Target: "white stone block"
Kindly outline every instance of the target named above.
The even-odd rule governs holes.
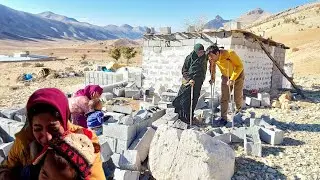
[[[105,162],[109,160],[114,151],[111,148],[108,142],[108,138],[107,137],[99,136],[98,135],[99,141],[99,142],[101,149],[101,153],[103,162]]]
[[[282,130],[275,128],[262,128],[264,127],[260,128],[259,133],[261,140],[269,144],[274,145],[278,145],[282,143],[283,141],[284,136],[284,132]]]
[[[125,116],[125,114],[112,112],[107,112],[103,115],[108,116],[112,116],[114,120],[119,121]]]
[[[104,101],[108,101],[112,99],[113,99],[113,94],[109,92],[105,92],[107,93],[102,93],[101,95],[101,99]]]
[[[122,140],[133,140],[136,135],[136,133],[137,129],[135,125],[131,125],[131,126],[114,123],[108,123],[108,125],[103,124],[103,135],[106,136]]]
[[[121,170],[117,168],[116,167],[114,174],[114,180],[139,180],[140,172],[136,171],[125,170]]]
[[[128,170],[139,171],[141,168],[141,161],[139,156],[138,151],[134,150],[127,150],[120,154],[114,154],[111,156],[112,160],[116,167],[120,168],[121,169]]]
[[[270,94],[268,93],[258,93],[258,100],[262,101],[261,102],[261,106],[269,106],[267,107],[271,106],[270,98]]]
[[[122,117],[120,121],[118,121],[119,124],[128,125],[133,125],[134,124],[134,120],[132,116],[131,115],[127,115],[123,117],[123,119]]]
[[[4,158],[6,158],[7,157],[10,150],[13,144],[13,142],[8,142],[10,143],[4,143],[0,145],[0,156]]]
[[[138,136],[135,140],[130,146],[129,149],[132,150],[137,150],[140,157],[140,159],[142,162],[146,159],[148,155],[151,142],[155,133],[155,130],[149,127],[148,129],[147,127],[147,131],[140,132]]]
[[[256,98],[252,97],[246,97],[246,104],[252,107],[260,107],[261,105],[261,101]]]
[[[153,127],[151,128],[157,129],[160,125],[165,124],[169,123],[167,122],[169,121],[173,121],[177,120],[179,116],[178,114],[173,112],[174,113],[168,112],[170,113],[167,113],[163,116],[157,120],[153,122],[151,126]]]
[[[127,105],[128,106],[122,105],[113,105],[112,107],[112,111],[119,113],[128,114],[126,115],[131,115],[133,110],[132,110],[131,106]]]

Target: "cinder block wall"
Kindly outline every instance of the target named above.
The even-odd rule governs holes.
[[[161,86],[177,91],[181,84],[182,78],[181,69],[184,62],[185,58],[193,49],[194,44],[198,43],[202,43],[206,48],[217,41],[219,46],[222,46],[226,49],[234,49],[237,53],[244,63],[245,73],[245,89],[259,89],[268,90],[276,85],[281,87],[281,83],[271,86],[275,75],[279,79],[279,75],[274,69],[272,62],[260,47],[258,43],[253,41],[253,39],[245,39],[242,33],[220,32],[216,32],[209,35],[207,33],[201,37],[200,36],[192,37],[186,37],[179,34],[175,34],[174,41],[167,41],[163,38],[148,39],[144,40],[142,66],[144,79],[142,84],[144,88],[148,88],[152,87],[157,90]],[[271,47],[265,44],[265,47],[270,50],[273,56],[276,51],[276,55],[280,55],[279,51],[281,50],[281,56],[275,56],[280,62],[284,63],[284,55],[285,51],[284,49]],[[216,90],[220,91],[221,75],[218,69],[216,71]],[[203,88],[210,88],[209,82],[210,74],[208,69],[206,79]],[[272,50],[277,49],[275,52]]]

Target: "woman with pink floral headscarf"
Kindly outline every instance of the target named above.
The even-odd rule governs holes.
[[[69,105],[71,113],[71,119],[73,123],[81,126],[87,128],[87,123],[85,114],[89,112],[89,108],[88,104],[91,99],[93,99],[100,98],[101,94],[102,94],[103,90],[99,85],[89,85],[82,89],[78,90],[74,95],[69,101]]]

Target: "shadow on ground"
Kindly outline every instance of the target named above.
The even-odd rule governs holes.
[[[278,155],[282,152],[284,152],[285,148],[279,147],[267,146],[263,146],[262,149],[262,157],[266,157],[270,155],[276,156],[280,156]]]
[[[293,122],[287,123],[279,121],[273,118],[270,118],[270,116],[264,116],[266,115],[262,116],[261,117],[261,118],[271,125],[275,125],[278,129],[280,129],[284,131],[290,130],[291,131],[298,131],[315,132],[320,132],[320,124],[298,124]]]
[[[283,141],[281,145],[282,146],[298,146],[303,145],[306,143],[304,142],[299,140],[293,139],[289,137],[284,137]]]
[[[263,163],[250,158],[244,157],[238,157],[237,156],[235,165],[236,167],[233,179],[267,179],[286,179],[286,176],[283,174],[277,169],[269,166]]]

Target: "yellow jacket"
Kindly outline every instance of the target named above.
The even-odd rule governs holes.
[[[31,130],[32,129],[28,127],[23,129],[15,135],[16,138],[10,151],[9,150],[8,158],[1,164],[0,179],[6,177],[3,173],[5,168],[10,169],[17,167],[23,167],[31,164],[35,157],[38,155],[39,151],[36,147],[39,147],[33,137]],[[101,162],[100,152],[96,153],[96,158],[91,169],[91,174],[89,178],[91,180],[105,180],[106,178],[102,166],[102,160]],[[75,125],[69,122],[68,122],[67,126],[70,131],[74,133],[82,133],[83,127]],[[99,140],[95,133],[93,133],[92,142],[98,144],[99,144]]]
[[[232,50],[222,50],[221,49],[220,54],[218,61],[215,63],[210,60],[210,65],[211,79],[214,80],[215,78],[215,66],[217,65],[219,68],[223,76],[230,77],[230,80],[236,80],[239,76],[243,70],[243,64],[241,60],[237,54]],[[229,71],[229,75],[228,73]]]

